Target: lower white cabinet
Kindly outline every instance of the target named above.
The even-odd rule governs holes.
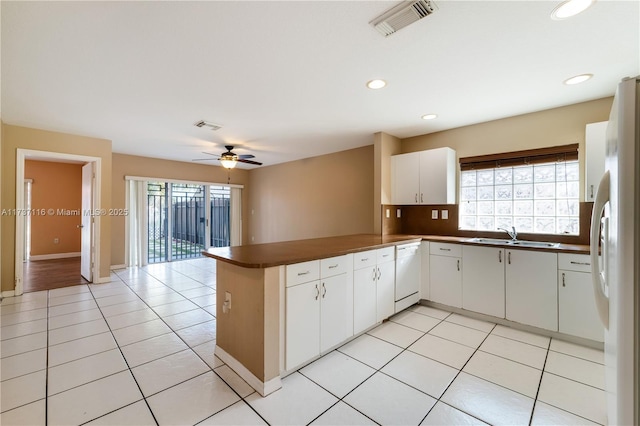
[[[499,247],[486,247],[465,245],[462,250],[464,267],[462,274],[462,308],[473,311],[501,318],[505,318],[505,267],[506,261],[504,249]]]
[[[462,307],[462,246],[457,244],[441,243],[430,242],[430,249],[429,270],[430,282],[430,297],[432,301],[459,308]]]
[[[519,250],[507,249],[506,254],[507,259],[506,272],[506,319],[529,325],[554,331],[558,331],[558,305],[557,282],[557,254],[538,251]]]
[[[395,306],[395,246],[361,252],[354,254],[353,293],[353,322],[354,334],[359,333],[394,314]]]
[[[604,328],[598,316],[590,273],[590,256],[559,253],[558,258],[558,297],[559,331],[568,334],[601,342],[604,342]]]
[[[421,280],[420,297],[421,299],[430,300],[430,266],[430,243],[427,241],[423,241],[420,248],[421,254]]]
[[[285,368],[289,370],[296,367],[342,342],[352,335],[347,327],[350,323],[348,317],[352,314],[347,304],[349,300],[348,292],[351,288],[348,284],[344,264],[348,263],[345,255],[320,261],[306,262],[304,264],[326,263],[328,267],[322,267],[320,279],[298,284],[297,279],[293,280],[295,285],[286,287],[285,296],[285,340]],[[313,276],[313,272],[309,274],[304,274],[307,268],[298,273]],[[292,264],[290,269],[294,270],[297,266]]]

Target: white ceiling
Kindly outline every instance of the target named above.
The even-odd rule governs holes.
[[[640,1],[600,1],[582,14],[563,22],[549,19],[550,11],[560,2],[534,1],[436,1],[438,11],[385,39],[368,22],[399,2],[378,1],[76,2],[1,2],[1,113],[5,123],[112,139],[114,152],[186,161],[204,157],[200,151],[221,153],[225,144],[237,145],[237,154],[253,153],[264,166],[371,144],[375,132],[382,131],[403,138],[614,95],[616,84],[622,77],[640,74]],[[580,73],[594,73],[594,79],[577,86],[563,86],[564,79]],[[373,78],[386,78],[389,86],[376,92],[366,88],[364,83]],[[192,126],[202,118],[225,126],[216,132]],[[440,115],[435,121],[420,120],[426,112]]]

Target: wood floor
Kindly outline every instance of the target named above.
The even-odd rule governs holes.
[[[89,283],[80,274],[80,257],[69,258],[48,260],[28,261],[24,263],[23,282],[23,286],[24,292],[31,292],[58,288]]]

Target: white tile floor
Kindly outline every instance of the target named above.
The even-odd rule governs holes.
[[[0,307],[0,409],[1,425],[71,425],[80,424],[113,425],[196,424],[207,425],[306,424],[331,425],[345,424],[446,425],[452,424],[567,425],[606,423],[603,355],[600,351],[423,306],[415,306],[283,379],[283,388],[263,399],[213,354],[215,346],[215,261],[199,259],[114,272],[111,283],[70,287],[4,299]]]

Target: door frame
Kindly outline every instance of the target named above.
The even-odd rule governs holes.
[[[18,148],[16,158],[16,212],[23,212],[25,208],[24,191],[24,172],[26,160],[38,160],[83,163],[93,163],[94,167],[95,178],[92,190],[92,203],[94,211],[101,209],[101,158],[97,157],[64,153],[25,149]],[[14,295],[23,295],[23,264],[25,216],[21,214],[15,214],[15,278]],[[94,282],[99,282],[100,258],[100,245],[95,243],[100,240],[100,227],[101,219],[100,215],[94,215],[94,237],[91,246],[91,255],[94,260],[92,273]]]

